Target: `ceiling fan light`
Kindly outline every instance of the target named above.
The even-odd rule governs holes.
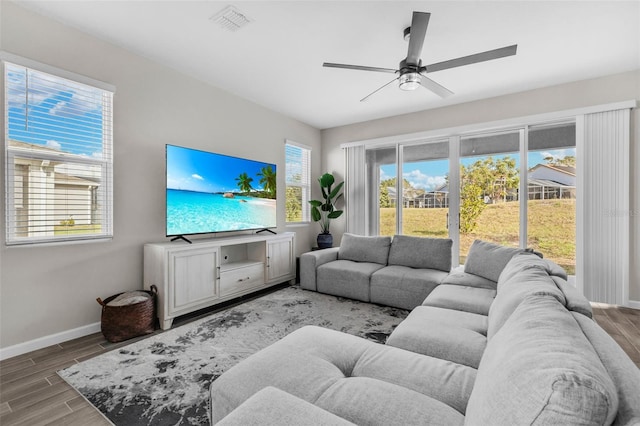
[[[399,81],[399,88],[403,90],[410,91],[414,90],[421,85],[421,78],[419,73],[415,72],[409,72],[400,76]]]

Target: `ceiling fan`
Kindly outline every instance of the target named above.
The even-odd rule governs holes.
[[[366,100],[371,96],[394,82],[399,80],[399,88],[405,90],[414,90],[418,87],[422,86],[443,98],[452,95],[451,91],[427,77],[425,74],[452,68],[500,58],[515,55],[517,50],[517,45],[508,46],[471,55],[423,66],[420,57],[428,24],[430,17],[430,13],[413,11],[411,26],[404,30],[405,39],[409,38],[408,52],[407,57],[400,62],[398,69],[384,68],[323,62],[324,67],[338,68],[379,72],[399,74],[392,80],[363,98],[361,102]]]

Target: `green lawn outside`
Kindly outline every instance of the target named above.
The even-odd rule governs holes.
[[[66,235],[89,234],[99,234],[101,231],[101,225],[96,224],[88,225],[74,225],[70,226],[66,225],[54,225],[54,235],[58,236],[61,235]]]
[[[528,200],[528,246],[543,253],[545,257],[550,259],[562,266],[570,274],[575,274],[575,199],[571,200]],[[461,236],[461,254],[466,254],[475,239],[480,239],[518,248],[519,240],[519,202],[488,204],[478,219],[478,226],[474,232]],[[403,234],[408,235],[442,238],[447,237],[446,220],[447,209],[413,208],[404,208],[403,213]],[[391,235],[395,234],[395,208],[380,208],[381,220],[380,235]],[[464,262],[464,255],[459,261]]]

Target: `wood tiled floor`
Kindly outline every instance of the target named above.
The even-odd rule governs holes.
[[[95,334],[25,354],[0,362],[0,426],[17,425],[77,425],[81,426],[106,425],[111,424],[82,397],[56,374],[58,370],[130,343],[112,344],[106,341],[101,334]],[[640,310],[600,304],[593,304],[596,321],[613,337],[640,369]]]

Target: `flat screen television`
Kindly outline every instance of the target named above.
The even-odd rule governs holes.
[[[277,227],[276,206],[276,165],[257,161],[167,144],[166,149],[166,235],[177,237],[188,235],[249,230],[265,230]]]

